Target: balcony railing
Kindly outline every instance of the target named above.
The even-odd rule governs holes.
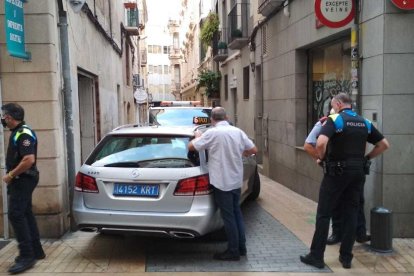
[[[223,28],[222,30],[216,33],[213,37],[213,46],[212,44],[213,60],[216,61],[223,61],[228,57],[228,53],[227,46],[228,48],[227,41],[227,28]]]
[[[229,45],[227,46],[231,49],[240,49],[245,46],[248,42],[248,27],[249,7],[249,3],[245,2],[241,2],[234,5],[228,16],[228,24],[229,22],[228,31],[229,29],[228,35],[228,39]]]
[[[285,0],[259,0],[258,5],[258,12],[264,16],[268,16],[271,12],[281,5]]]
[[[169,58],[172,59],[177,59],[181,57],[180,53],[180,49],[178,48],[170,48]]]

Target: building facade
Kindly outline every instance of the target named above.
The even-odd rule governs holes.
[[[42,237],[59,237],[69,229],[71,222],[70,204],[77,170],[94,147],[105,134],[120,124],[136,122],[136,106],[133,95],[133,73],[139,58],[137,51],[137,38],[140,29],[135,25],[127,23],[132,19],[125,15],[137,14],[131,10],[136,8],[136,1],[127,1],[135,4],[134,6],[124,5],[124,1],[87,0],[81,10],[76,13],[70,6],[71,1],[55,0],[57,1],[40,0],[24,3],[24,9],[26,48],[31,54],[31,59],[27,61],[10,56],[6,49],[4,32],[0,36],[0,70],[2,103],[17,102],[25,108],[27,123],[32,126],[37,133],[39,142],[37,163],[40,173],[40,182],[34,193],[33,208],[37,218]],[[5,0],[0,2],[0,27],[2,33],[5,28],[4,11]],[[6,227],[7,221],[3,215],[6,210],[2,208],[2,226]],[[3,140],[7,146],[7,130]]]
[[[414,102],[414,64],[414,32],[407,26],[414,26],[414,12],[400,9],[389,0],[370,0],[356,1],[356,20],[341,28],[331,28],[322,25],[316,20],[314,2],[306,0],[266,1],[226,0],[217,2],[222,29],[227,27],[227,34],[228,54],[220,63],[220,71],[224,77],[221,84],[221,101],[228,111],[232,120],[254,139],[260,150],[258,157],[264,174],[310,199],[317,200],[322,173],[303,149],[304,140],[317,119],[328,111],[331,97],[340,92],[348,92],[355,100],[355,109],[374,123],[390,142],[392,148],[374,161],[365,185],[365,209],[369,224],[369,210],[376,206],[383,206],[393,211],[394,237],[414,237],[414,210],[412,189],[414,166],[413,142],[414,128],[414,112],[411,107]],[[351,41],[353,25],[358,32],[355,41]]]

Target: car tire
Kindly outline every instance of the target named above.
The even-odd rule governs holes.
[[[261,186],[260,177],[257,169],[256,167],[255,174],[252,176],[253,180],[252,190],[250,194],[247,198],[248,201],[252,201],[257,199],[259,196],[261,188]]]

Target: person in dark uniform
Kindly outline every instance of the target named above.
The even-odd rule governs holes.
[[[315,230],[309,254],[300,256],[300,260],[304,263],[319,268],[325,267],[324,257],[329,229],[329,221],[336,206],[340,203],[344,204],[343,215],[344,222],[339,260],[344,268],[350,268],[353,256],[352,249],[355,240],[358,210],[365,180],[365,173],[368,169],[369,160],[377,156],[389,148],[389,143],[370,121],[358,115],[351,109],[352,101],[346,93],[340,93],[331,100],[332,106],[338,114],[330,115],[323,125],[317,141],[316,147],[319,159],[323,160],[324,176],[320,187]],[[373,149],[365,156],[366,142],[374,145]]]
[[[24,110],[20,105],[13,103],[8,103],[1,107],[2,112],[1,121],[3,127],[8,127],[11,131],[6,158],[6,175],[3,176],[3,181],[7,184],[7,188],[9,197],[9,211],[8,215],[18,243],[19,254],[15,259],[14,265],[10,267],[8,271],[13,274],[22,272],[30,268],[35,264],[36,260],[45,258],[45,254],[40,242],[39,233],[36,221],[32,211],[32,194],[39,181],[39,174],[36,167],[37,149],[38,142],[35,132],[24,123]]]

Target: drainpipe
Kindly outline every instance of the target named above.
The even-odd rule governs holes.
[[[73,189],[75,178],[75,158],[74,141],[73,118],[73,110],[72,103],[73,95],[71,85],[70,59],[69,54],[68,27],[67,14],[63,7],[63,0],[58,0],[59,16],[59,21],[58,26],[60,30],[60,43],[63,84],[63,100],[65,116],[64,120],[66,137],[67,174],[69,194],[69,206],[72,207]],[[71,227],[74,225],[71,218]]]
[[[360,5],[361,1],[357,0],[355,2],[355,14],[354,23],[351,30],[351,97],[353,106],[355,110],[359,113],[361,113],[361,106],[356,104],[361,102],[360,101],[359,84],[360,86],[359,78],[360,74],[359,61],[359,27]]]
[[[9,237],[9,230],[8,209],[8,202],[7,189],[7,185],[6,183],[2,181],[2,189],[3,211],[3,232],[4,238],[6,241]],[[1,172],[0,174],[1,178],[5,174],[6,170],[5,161],[4,135],[4,128],[0,126],[0,168]],[[3,104],[2,97],[1,78],[0,80],[0,102],[1,106]]]

